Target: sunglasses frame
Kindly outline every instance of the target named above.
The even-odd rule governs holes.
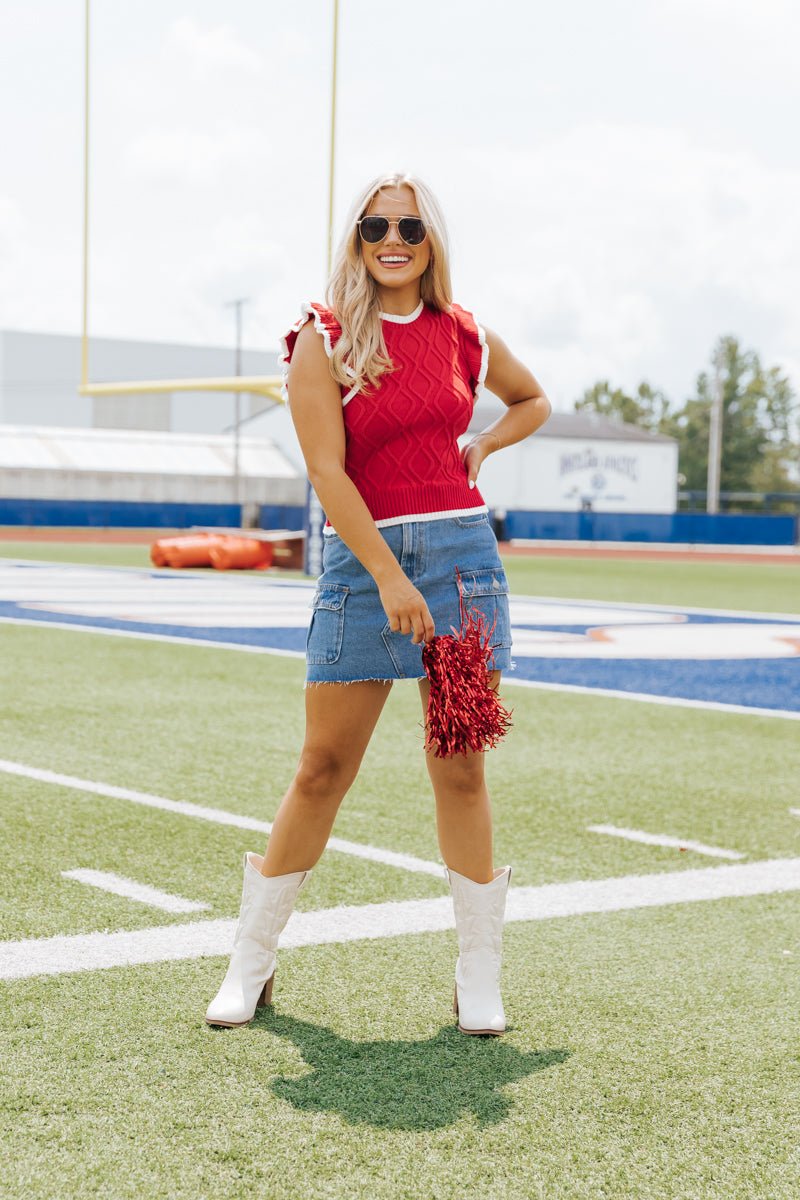
[[[397,226],[398,235],[404,244],[411,246],[422,245],[427,238],[428,231],[422,218],[418,216],[410,214],[398,217],[388,217],[375,214],[367,214],[356,222],[360,237],[367,245],[379,245],[388,235],[393,224]],[[376,241],[370,242],[363,234],[361,230],[362,222],[368,219],[379,219],[387,222],[387,227],[383,236]],[[419,221],[423,229],[424,235],[420,242],[408,242],[400,230],[400,222],[404,220],[412,220]]]

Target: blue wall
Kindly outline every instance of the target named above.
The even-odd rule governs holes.
[[[798,517],[794,515],[677,513],[671,514],[654,514],[579,512],[529,512],[512,510],[507,513],[504,532],[506,538],[684,543],[744,545],[792,545],[799,541]]]
[[[259,526],[263,529],[284,529],[292,531],[300,531],[305,529],[305,511],[303,505],[288,506],[262,506],[260,510]]]
[[[85,501],[34,499],[0,499],[0,524],[7,525],[97,527],[106,528],[122,527],[132,528],[183,528],[194,525],[240,526],[240,508],[235,505],[126,502],[122,501]]]
[[[796,515],[675,513],[661,514],[550,512],[511,511],[506,516],[504,532],[505,538],[606,541],[661,542],[785,546],[800,543],[800,519]],[[241,526],[241,510],[237,505],[0,499],[0,525],[153,528],[185,529],[194,526]],[[260,528],[304,529],[303,506],[261,506]]]
[[[0,525],[15,526],[48,526],[114,528],[159,528],[186,529],[193,526],[241,527],[241,509],[238,505],[186,503],[160,503],[51,500],[0,499]],[[303,529],[303,506],[263,506],[260,511],[260,528]]]

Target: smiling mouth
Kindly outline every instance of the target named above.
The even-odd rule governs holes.
[[[382,265],[396,267],[404,265],[411,261],[410,256],[398,255],[378,255],[378,260]]]

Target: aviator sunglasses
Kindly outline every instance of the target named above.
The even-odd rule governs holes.
[[[410,216],[402,217],[398,219],[391,219],[384,216],[370,215],[361,218],[357,223],[361,237],[365,242],[374,244],[380,242],[386,237],[391,224],[396,224],[400,236],[404,243],[413,246],[419,245],[425,240],[427,233],[425,226],[421,218]]]

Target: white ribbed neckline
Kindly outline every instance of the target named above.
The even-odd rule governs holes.
[[[409,323],[418,318],[424,307],[424,303],[421,298],[417,307],[410,314],[404,315],[391,314],[383,312],[378,313],[381,319],[396,323]]]

